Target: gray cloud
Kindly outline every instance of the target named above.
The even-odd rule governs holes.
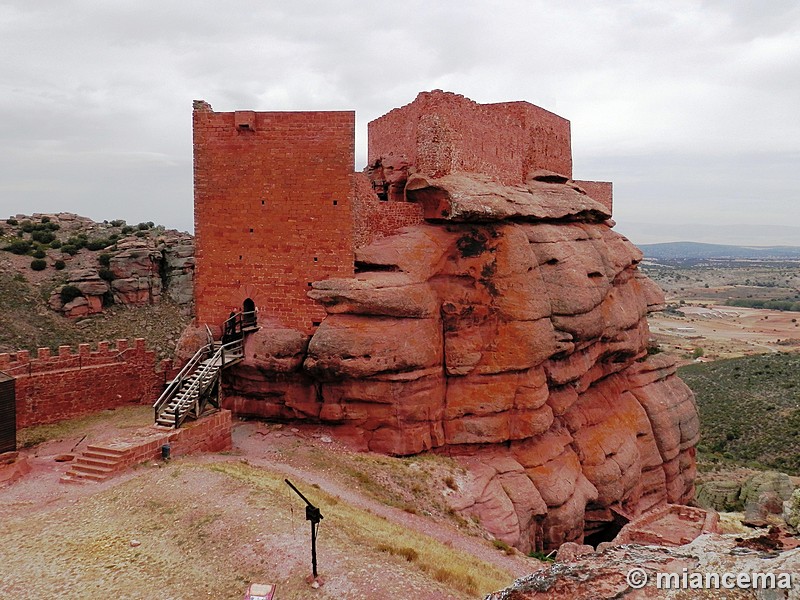
[[[628,222],[800,224],[798,157],[800,153],[800,68],[800,7],[793,1],[752,2],[723,0],[624,1],[555,3],[538,0],[378,3],[293,1],[174,2],[75,0],[6,3],[0,4],[0,111],[0,213],[67,210],[102,219],[152,220],[185,230],[192,227],[191,138],[191,99],[204,98],[218,110],[357,110],[357,167],[364,165],[366,121],[412,100],[420,90],[447,88],[481,102],[525,99],[571,119],[576,178],[613,179],[619,230]]]

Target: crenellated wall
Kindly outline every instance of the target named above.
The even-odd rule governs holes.
[[[61,346],[55,355],[47,348],[41,348],[33,358],[28,351],[0,354],[0,371],[15,377],[17,428],[50,423],[132,403],[150,403],[155,401],[171,373],[171,361],[156,362],[155,353],[146,349],[144,339],[135,339],[132,346],[128,340],[118,340],[113,346],[106,342],[99,342],[95,351],[89,344],[80,344],[75,352],[70,346]]]

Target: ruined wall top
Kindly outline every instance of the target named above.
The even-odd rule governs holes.
[[[368,157],[370,164],[384,156],[402,156],[421,173],[437,177],[457,172],[485,173],[503,184],[517,184],[525,181],[529,173],[535,170],[544,169],[572,178],[572,167],[570,121],[525,101],[484,104],[477,103],[461,95],[439,90],[420,93],[414,101],[369,123]]]

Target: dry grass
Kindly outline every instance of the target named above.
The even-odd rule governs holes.
[[[321,491],[315,491],[314,496],[325,517],[321,526],[334,531],[353,546],[368,546],[378,551],[401,557],[437,581],[453,589],[471,596],[482,596],[507,585],[514,578],[511,574],[443,544],[425,535],[406,529],[368,512],[348,505]],[[285,486],[281,477],[273,473],[244,464],[221,463],[208,466],[212,470],[245,482],[257,490],[285,496]]]
[[[178,459],[164,466],[142,468],[131,479],[93,495],[31,510],[21,508],[0,527],[0,563],[4,564],[0,584],[0,597],[21,600],[49,597],[56,589],[60,597],[87,600],[114,598],[134,600],[182,600],[188,598],[240,600],[249,581],[277,582],[281,600],[309,598],[305,577],[309,569],[308,533],[302,504],[277,473],[240,463],[201,463]],[[476,598],[511,583],[513,575],[419,533],[404,528],[307,485],[298,487],[321,508],[323,515],[318,546],[325,585],[313,594],[320,600],[343,598],[423,597]]]
[[[444,495],[458,489],[457,478],[464,475],[464,468],[454,460],[443,455],[427,454],[401,458],[368,453],[348,453],[336,454],[334,475],[344,483],[355,487],[362,493],[384,504],[412,514],[420,514],[438,519],[452,521],[461,528],[467,523],[447,506]],[[309,452],[308,459],[315,468],[327,469],[332,466],[331,454],[313,447]]]
[[[153,410],[150,406],[132,405],[111,410],[107,410],[51,424],[34,426],[22,429],[17,432],[18,445],[23,448],[31,447],[47,441],[68,437],[81,435],[87,432],[87,440],[91,437],[93,430],[102,429],[105,424],[112,424],[116,428],[142,427],[153,423]]]

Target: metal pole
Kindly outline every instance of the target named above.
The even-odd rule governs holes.
[[[315,581],[318,576],[317,566],[316,543],[318,525],[323,517],[319,508],[313,505],[288,479],[284,479],[285,483],[306,503],[306,519],[311,522],[312,560],[312,574]]]
[[[318,578],[317,567],[316,542],[317,523],[311,520],[312,544],[312,571],[314,579]]]

